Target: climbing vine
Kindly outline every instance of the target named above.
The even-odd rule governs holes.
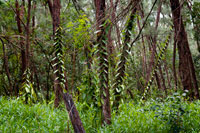
[[[62,29],[60,26],[56,31],[54,41],[54,53],[55,57],[51,60],[55,63],[53,65],[54,69],[54,73],[56,76],[56,77],[55,81],[59,81],[59,83],[63,89],[64,87],[65,80],[64,71],[65,71],[63,57],[63,51],[62,36]],[[64,88],[63,90],[65,90]]]
[[[149,91],[153,81],[155,74],[156,70],[157,71],[160,64],[164,56],[166,50],[169,44],[169,43],[171,36],[171,32],[170,32],[165,41],[163,44],[164,45],[160,52],[157,56],[156,59],[157,57],[156,62],[154,68],[151,74],[150,80],[149,80],[145,89],[142,97],[141,100],[144,100],[145,98],[145,97]]]

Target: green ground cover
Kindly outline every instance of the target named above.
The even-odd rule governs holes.
[[[200,132],[200,101],[190,102],[183,100],[183,98],[177,95],[168,97],[165,101],[155,100],[151,100],[147,101],[144,105],[140,103],[129,102],[120,105],[119,112],[113,111],[112,116],[112,124],[109,126],[102,126],[96,122],[101,120],[96,114],[97,110],[93,107],[89,107],[86,103],[77,104],[78,109],[86,132],[114,132],[118,133],[143,132],[163,132]],[[9,100],[4,97],[0,97],[0,132],[38,132],[74,132],[63,104],[60,108],[56,109],[53,108],[53,104],[43,104],[25,105],[22,101],[18,100]]]

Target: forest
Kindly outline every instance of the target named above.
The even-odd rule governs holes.
[[[200,133],[200,127],[200,7],[200,0],[0,0],[0,133],[30,132],[75,133],[149,133],[185,133]]]

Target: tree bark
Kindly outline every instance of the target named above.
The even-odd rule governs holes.
[[[167,89],[165,84],[165,80],[162,70],[161,64],[160,63],[158,67],[160,74],[160,75],[162,82],[162,88],[165,92],[165,93],[167,97]],[[155,26],[155,27],[156,32],[159,24],[160,19],[160,15],[162,7],[162,0],[160,2],[159,8],[158,6],[156,21]],[[153,38],[153,46],[154,44],[156,48],[157,46],[156,47],[157,41],[157,36],[156,34]]]
[[[144,78],[147,82],[147,76],[146,75],[147,71],[147,67],[146,54],[146,48],[144,40],[144,35],[143,34],[141,35],[142,39],[142,49],[143,47],[142,54],[142,61],[143,75]],[[141,26],[139,21],[139,17],[137,17],[137,23],[139,31],[141,30]]]
[[[21,35],[23,34],[23,30],[21,24],[22,19],[24,15],[24,7],[23,5],[19,6],[19,4],[17,0],[16,0],[15,4],[16,12],[16,18],[18,30],[19,34]],[[22,73],[21,71],[22,75],[21,73],[22,76],[24,72],[25,72],[26,66],[26,57],[24,43],[21,37],[20,38],[21,55],[21,65],[22,69],[21,67]]]
[[[71,56],[72,68],[72,74],[71,87],[71,94],[73,94],[73,90],[75,94],[76,93],[75,90],[76,74],[76,62],[77,58],[76,60],[77,56],[76,48],[74,46],[73,52]],[[79,94],[79,90],[77,90],[78,95]]]
[[[140,1],[138,0],[136,0],[133,4],[133,8],[131,12],[130,19],[128,21],[125,34],[125,39],[123,45],[122,56],[121,54],[120,62],[118,67],[117,74],[118,75],[115,80],[116,82],[114,88],[115,101],[114,101],[113,105],[117,110],[120,102],[121,97],[120,94],[121,96],[121,91],[122,91],[121,87],[120,87],[123,82],[123,79],[125,75],[125,65],[127,60],[128,54],[128,52],[130,48],[129,44],[131,39],[131,35],[130,33],[134,25],[134,21],[137,9],[138,8],[136,8]]]
[[[72,96],[68,93],[63,93],[63,98],[67,111],[68,111],[71,122],[74,129],[74,132],[77,133],[85,133],[85,131],[82,123],[78,112],[73,101]]]
[[[6,51],[6,47],[3,40],[0,38],[1,41],[3,46],[3,53],[4,65],[3,65],[5,69],[6,74],[8,79],[9,85],[9,93],[10,95],[14,94],[14,92],[13,88],[10,74],[8,61],[8,57]]]
[[[100,45],[98,45],[100,60],[100,73],[99,77],[100,81],[100,94],[103,101],[101,104],[102,104],[102,112],[103,116],[102,119],[102,123],[111,124],[111,115],[110,98],[109,88],[108,81],[109,83],[108,70],[109,69],[108,66],[109,66],[108,61],[108,57],[107,53],[108,53],[107,49],[107,45],[108,41],[106,37],[106,32],[105,27],[106,29],[105,18],[105,8],[106,10],[105,0],[95,0],[96,11],[96,15],[97,31],[98,31],[97,36],[97,43]]]
[[[83,125],[79,116],[79,114],[76,108],[71,95],[69,94],[68,83],[66,77],[66,75],[64,71],[58,71],[61,73],[56,72],[56,74],[54,74],[54,85],[55,93],[56,97],[54,103],[55,107],[58,107],[60,103],[61,97],[62,96],[67,110],[72,124],[74,129],[74,132],[77,133],[85,133],[85,131],[83,127]],[[50,12],[52,17],[53,22],[53,33],[55,42],[56,44],[56,39],[55,34],[56,36],[56,31],[59,27],[60,23],[60,8],[61,10],[60,0],[54,0],[52,5],[52,3],[51,0],[48,0],[48,4]],[[65,77],[65,89],[67,92],[66,94],[62,88],[61,83],[61,82],[59,79],[60,74],[61,74],[64,73]],[[55,65],[54,70],[59,70],[61,69],[60,66]],[[61,38],[57,38],[57,39],[58,42],[61,42],[61,40],[58,40],[58,39],[62,39]],[[55,60],[54,63],[57,63],[58,60]],[[55,57],[57,57],[56,53],[55,52]]]
[[[176,46],[177,48],[176,39],[176,33],[174,36],[174,42],[173,46],[174,44],[173,51],[173,59],[172,63],[173,67],[173,72],[175,87],[175,91],[177,91],[177,78],[176,65]]]
[[[53,2],[50,0],[47,1],[49,8],[52,19],[53,31],[53,36],[55,36],[56,31],[60,24],[60,8],[61,10],[60,0],[53,0]],[[62,89],[59,84],[59,82],[60,81],[56,80],[56,76],[54,74],[54,85],[55,97],[54,106],[57,107],[59,106],[61,100],[61,96],[59,92],[62,90]],[[56,70],[58,68],[55,68],[56,66],[52,69]],[[56,62],[55,60],[54,64]]]
[[[26,69],[29,68],[29,62],[30,64],[29,58],[30,54],[29,50],[30,52],[30,26],[31,12],[31,0],[28,0],[28,10],[27,14],[28,12],[27,16],[26,31],[26,49],[25,53],[26,57]]]
[[[199,100],[199,93],[198,88],[197,81],[195,73],[195,69],[193,63],[192,56],[190,50],[186,32],[184,27],[182,18],[181,13],[181,7],[179,1],[180,0],[170,0],[171,5],[171,9],[173,18],[174,29],[175,29],[176,40],[173,40],[177,42],[179,57],[179,73],[180,77],[183,87],[184,90],[189,90],[190,92],[190,97],[191,99],[198,98]]]

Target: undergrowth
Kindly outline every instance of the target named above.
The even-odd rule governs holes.
[[[101,126],[101,124],[94,122],[100,120],[96,114],[97,110],[92,106],[87,105],[86,103],[78,104],[77,105],[80,115],[82,121],[85,129],[88,133],[95,132],[93,133],[99,132],[132,133],[144,133],[149,132],[156,133],[175,132],[173,133],[182,132],[200,132],[200,101],[189,102],[183,99],[183,97],[177,94],[174,94],[163,101],[159,100],[154,100],[152,99],[146,102],[145,101],[145,105],[138,103],[136,104],[131,101],[125,104],[121,105],[117,113],[113,110],[112,117],[112,124],[109,126]],[[53,109],[53,105],[42,104],[28,105],[19,100],[9,100],[4,97],[0,97],[0,132],[73,132],[68,115],[63,105],[57,109]]]

